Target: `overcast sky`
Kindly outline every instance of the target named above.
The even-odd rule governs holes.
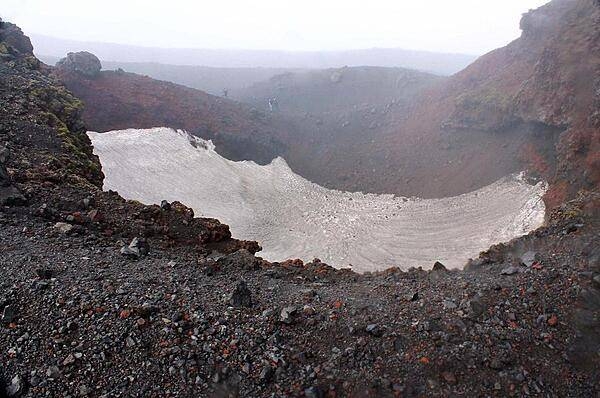
[[[296,0],[168,0],[1,0],[0,17],[18,24],[27,32],[85,41],[98,41],[160,47],[314,50],[334,50],[379,47],[399,47],[409,49],[480,54],[506,44],[520,35],[519,22],[522,13],[545,4],[548,0]]]

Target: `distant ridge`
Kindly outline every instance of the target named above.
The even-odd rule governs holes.
[[[62,57],[68,52],[85,50],[94,53],[103,61],[134,62],[151,62],[175,65],[198,65],[216,67],[320,68],[331,68],[345,66],[378,66],[410,68],[442,75],[450,75],[460,71],[476,59],[474,55],[440,53],[392,48],[379,48],[338,51],[312,51],[292,52],[273,50],[198,49],[170,48],[155,48],[109,43],[68,40],[42,35],[32,34],[31,38],[36,54],[47,56]]]

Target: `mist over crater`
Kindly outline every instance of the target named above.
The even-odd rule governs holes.
[[[545,208],[541,199],[546,189],[545,183],[529,184],[516,174],[505,177],[479,190],[454,197],[435,199],[410,198],[387,195],[344,192],[324,188],[294,173],[281,157],[262,167],[251,161],[231,161],[216,153],[212,143],[169,128],[144,129],[131,129],[101,133],[89,132],[96,153],[100,158],[105,176],[104,189],[116,190],[124,197],[150,204],[178,200],[193,208],[198,216],[218,218],[230,226],[233,237],[258,241],[264,249],[259,255],[271,261],[280,261],[290,258],[309,260],[316,257],[335,267],[349,267],[358,272],[380,270],[394,266],[404,269],[415,266],[430,268],[436,260],[451,268],[461,268],[467,260],[493,244],[506,241],[529,232],[543,224]]]

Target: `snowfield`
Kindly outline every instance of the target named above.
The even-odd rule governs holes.
[[[543,183],[530,185],[517,175],[508,176],[482,189],[455,197],[436,199],[405,198],[396,196],[344,192],[323,188],[294,173],[282,158],[276,158],[268,165],[262,166],[250,161],[235,162],[224,158],[215,151],[212,143],[169,128],[133,129],[103,133],[88,132],[96,153],[100,158],[106,178],[104,188],[118,191],[124,197],[150,204],[177,200],[193,208],[197,216],[213,217],[229,225],[235,238],[259,241],[264,250],[258,254],[271,261],[300,258],[306,261],[316,257],[337,268],[349,267],[359,272],[379,270],[395,266],[405,269],[415,266],[430,268],[436,260],[451,268],[461,268],[465,262],[493,244],[506,241],[529,232],[543,224],[545,208],[541,199],[547,186]]]

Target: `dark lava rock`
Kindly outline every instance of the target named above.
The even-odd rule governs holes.
[[[79,73],[84,76],[90,78],[97,76],[100,72],[102,68],[100,60],[93,54],[85,51],[79,52],[69,52],[66,57],[57,62],[56,67],[63,70]]]
[[[283,308],[280,314],[280,322],[287,324],[292,324],[294,321],[295,316],[297,312],[297,308],[293,306],[288,306]]]
[[[27,200],[18,189],[13,186],[3,187],[0,186],[0,206],[10,206],[8,207],[17,206],[22,206],[27,204]]]
[[[592,278],[593,284],[596,288],[600,289],[600,274],[595,276]]]
[[[529,267],[530,267],[536,262],[538,257],[538,253],[533,251],[527,251],[520,257],[520,261],[522,265]]]
[[[246,282],[242,280],[238,282],[234,291],[231,296],[229,302],[231,306],[236,307],[251,307],[252,305],[251,293],[247,286]]]
[[[405,295],[406,302],[407,301],[413,302],[420,299],[419,293],[415,291],[416,292],[411,292]]]
[[[57,379],[61,377],[61,373],[59,368],[56,366],[51,366],[47,368],[46,375],[48,378]]]
[[[145,255],[149,254],[149,245],[147,241],[143,238],[134,237],[129,246],[123,246],[120,251],[121,254],[127,257],[134,258],[138,258]]]
[[[26,199],[18,189],[12,185],[10,177],[4,165],[0,162],[0,206],[17,206],[26,204]]]
[[[164,200],[162,200],[160,204],[160,208],[165,211],[167,211],[171,210],[171,205],[168,201]]]
[[[36,274],[40,279],[51,279],[53,276],[54,271],[50,269],[40,268],[35,270]]]
[[[487,260],[481,258],[478,258],[474,259],[469,259],[467,263],[464,268],[465,271],[470,271],[477,270],[481,268],[486,264],[487,264]]]
[[[17,308],[13,305],[8,305],[4,308],[2,318],[2,322],[6,324],[12,323],[16,319],[17,313]]]
[[[15,375],[11,380],[10,384],[7,386],[6,391],[6,395],[9,397],[17,397],[21,396],[24,392],[25,386],[24,387],[24,382],[20,375]]]
[[[474,297],[468,301],[468,316],[473,319],[475,319],[482,315],[487,309],[487,306],[483,302],[480,296],[476,296]]]
[[[500,273],[502,275],[513,275],[519,272],[519,270],[517,267],[513,266],[509,266],[509,267],[503,269]]]
[[[233,267],[233,268],[250,269],[258,269],[261,263],[260,259],[256,257],[249,251],[245,249],[241,249],[233,253],[223,257],[217,260],[218,265],[224,268]]]
[[[120,252],[123,256],[131,258],[138,258],[140,257],[139,252],[136,251],[127,246],[123,246],[120,250]]]
[[[383,336],[384,332],[384,330],[377,324],[370,324],[366,326],[365,331],[369,334],[375,337],[379,337]]]
[[[147,255],[149,252],[150,248],[148,242],[143,238],[139,238],[135,237],[131,242],[129,246],[130,248],[137,249],[140,254],[143,255]]]
[[[443,272],[447,271],[447,269],[441,262],[437,261],[436,261],[433,266],[432,271],[439,272]]]
[[[394,349],[396,352],[401,353],[405,350],[407,342],[406,343],[406,339],[400,336],[399,336],[395,338],[393,343]]]
[[[4,165],[0,162],[0,186],[9,186],[10,184],[10,177],[7,170]]]
[[[323,398],[324,394],[320,387],[316,386],[312,386],[304,390],[304,394],[306,398]]]
[[[268,383],[272,380],[274,375],[275,375],[275,371],[271,366],[267,365],[262,370],[259,376],[260,382],[264,384]]]

